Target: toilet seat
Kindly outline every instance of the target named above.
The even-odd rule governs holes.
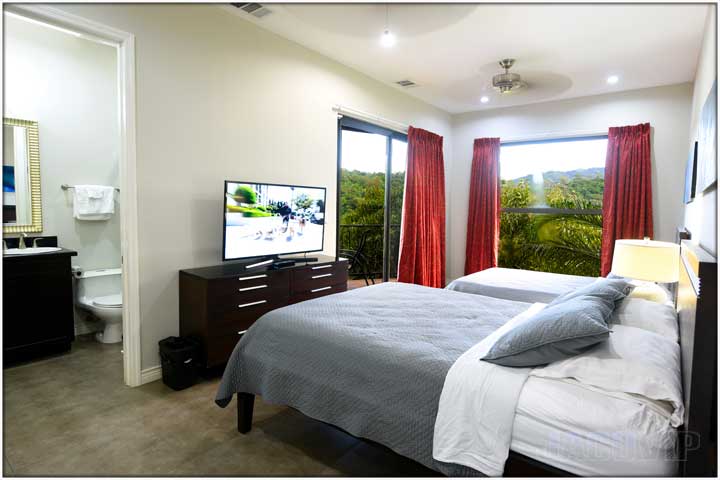
[[[117,308],[122,307],[122,295],[118,293],[119,294],[115,294],[97,297],[93,299],[92,304],[101,307],[113,307]]]

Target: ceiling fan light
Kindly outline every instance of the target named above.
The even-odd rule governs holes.
[[[520,75],[513,73],[509,73],[509,68],[511,68],[516,60],[512,59],[505,59],[499,62],[501,66],[505,69],[505,73],[494,75],[492,81],[493,87],[502,94],[506,94],[513,93],[514,91],[527,87],[526,83],[522,81]]]

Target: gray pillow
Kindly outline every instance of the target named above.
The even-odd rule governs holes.
[[[614,309],[614,302],[590,295],[584,295],[554,304],[550,304],[525,322],[512,329],[500,337],[482,359],[495,364],[513,367],[533,367],[572,357],[607,339],[610,331],[607,323]]]
[[[635,286],[627,280],[620,278],[599,278],[592,283],[574,290],[566,293],[554,299],[549,305],[555,305],[571,299],[583,296],[589,296],[613,303],[618,302],[622,300],[631,293]]]

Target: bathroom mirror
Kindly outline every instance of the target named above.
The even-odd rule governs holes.
[[[40,166],[38,124],[33,121],[9,118],[4,118],[3,123],[3,233],[42,232],[42,220],[40,182]]]

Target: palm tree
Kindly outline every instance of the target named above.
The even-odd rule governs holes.
[[[559,214],[557,215],[537,215],[534,220],[534,224],[537,234],[537,241],[529,243],[528,247],[534,254],[536,261],[548,271],[589,276],[598,276],[600,272],[600,251],[602,232],[602,215],[571,215]]]
[[[595,214],[545,214],[501,213],[501,239],[499,255],[499,264],[505,267],[591,276],[599,275],[601,237],[602,233],[602,216]],[[550,207],[554,208],[578,210],[595,210],[600,208],[597,202],[581,198],[563,184],[555,184],[545,191],[545,200]],[[535,203],[530,186],[525,181],[515,182],[502,182],[502,207],[526,207]]]

